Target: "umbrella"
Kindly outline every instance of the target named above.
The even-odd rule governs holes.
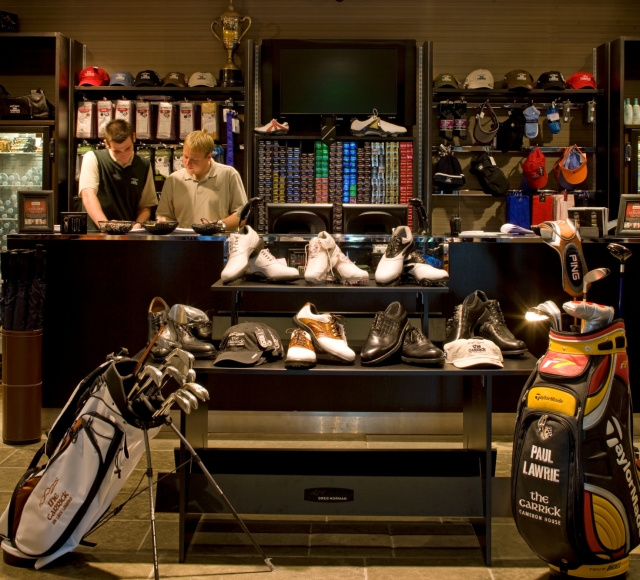
[[[35,269],[33,279],[29,290],[27,316],[26,323],[26,330],[34,330],[42,328],[44,311],[44,306],[46,287],[44,280],[46,257],[46,251],[42,251],[42,244],[36,245],[35,260]]]
[[[13,330],[21,331],[25,330],[25,323],[28,300],[28,288],[30,276],[30,263],[33,252],[29,250],[23,250],[20,255],[19,276],[14,310],[13,325]]]
[[[7,330],[12,330],[13,328],[15,303],[17,292],[17,284],[19,261],[19,254],[13,251],[9,252],[9,261],[7,281],[7,289],[5,297],[3,327]]]

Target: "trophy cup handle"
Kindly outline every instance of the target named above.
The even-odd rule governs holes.
[[[241,35],[238,40],[238,42],[240,42],[251,26],[252,22],[251,18],[249,16],[245,16],[239,21],[243,22],[248,19],[248,25],[245,29]]]
[[[216,19],[217,20],[213,20],[211,24],[211,30],[213,34],[219,41],[219,42],[223,43],[222,39],[216,33],[214,29],[215,25],[218,24],[218,20]]]

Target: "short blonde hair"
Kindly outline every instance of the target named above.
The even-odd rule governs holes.
[[[199,130],[191,132],[186,138],[184,142],[184,145],[189,147],[191,150],[200,152],[207,155],[213,152],[214,146],[214,140],[208,132]]]

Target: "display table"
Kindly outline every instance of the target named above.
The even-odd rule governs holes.
[[[211,361],[196,361],[195,369],[200,376],[206,372],[211,399],[208,410],[214,410],[217,389],[228,389],[235,375],[251,375],[269,389],[269,376],[284,375],[301,384],[311,376],[335,377],[347,375],[355,387],[374,375],[402,376],[407,384],[416,378],[436,379],[445,376],[461,377],[463,381],[463,449],[407,450],[226,449],[200,448],[197,452],[237,511],[246,514],[275,514],[365,516],[431,516],[468,518],[480,543],[486,564],[491,565],[492,476],[495,470],[495,452],[491,449],[493,378],[526,377],[534,370],[536,359],[528,353],[516,359],[505,359],[504,368],[480,368],[458,369],[452,365],[433,368],[397,364],[375,367],[362,367],[357,360],[355,365],[319,365],[309,370],[286,370],[282,361],[242,369],[216,368]],[[165,486],[179,489],[180,562],[184,561],[188,547],[202,514],[225,512],[224,507],[197,468],[180,469],[179,481],[164,480],[159,489],[159,495],[170,495]],[[191,441],[198,439],[189,422],[198,422],[198,413],[189,415],[182,414],[181,428]],[[180,448],[176,458],[180,466],[187,458],[185,448]],[[202,403],[199,411],[206,416],[206,408]],[[390,407],[389,411],[402,410]]]

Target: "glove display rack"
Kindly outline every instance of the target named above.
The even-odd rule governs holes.
[[[242,369],[214,367],[214,361],[195,361],[194,370],[209,376],[209,388],[213,393],[221,380],[232,380],[240,374],[260,378],[285,377],[297,384],[311,376],[335,377],[348,375],[354,385],[375,376],[400,377],[408,386],[419,378],[464,377],[464,449],[444,449],[394,452],[394,461],[389,461],[388,451],[373,450],[363,451],[198,449],[198,456],[216,472],[221,486],[232,486],[236,491],[234,499],[240,512],[341,515],[411,515],[469,517],[482,548],[486,564],[491,565],[492,476],[495,469],[495,452],[491,450],[492,381],[495,376],[527,376],[534,367],[535,358],[528,354],[519,359],[506,361],[503,369],[458,369],[451,365],[429,368],[400,364],[371,367],[321,364],[307,371],[286,370],[283,360]],[[209,505],[202,494],[200,477],[183,469],[180,474],[180,500],[180,561],[184,562],[190,541],[186,532],[200,516],[190,513],[189,501],[196,501],[203,513],[220,511],[213,505]],[[266,298],[274,293],[298,293],[302,291],[298,284],[274,284],[235,282],[225,286],[219,280],[211,287],[216,297],[232,293],[232,326],[243,309],[244,293],[260,293]],[[322,284],[304,288],[305,294],[313,294],[317,300],[356,294],[363,297],[361,311],[368,311],[367,303],[391,289],[372,284],[358,287]],[[447,287],[426,288],[408,285],[394,287],[391,292],[405,296],[416,294],[417,303],[416,312],[422,315],[423,328],[427,327],[429,297],[449,292]],[[313,490],[321,486],[337,488],[347,497],[339,501],[312,501]],[[207,425],[198,417],[181,415],[183,428],[197,441],[206,441],[188,425]],[[250,473],[237,467],[246,461],[251,465]],[[255,489],[270,490],[256,495]]]

